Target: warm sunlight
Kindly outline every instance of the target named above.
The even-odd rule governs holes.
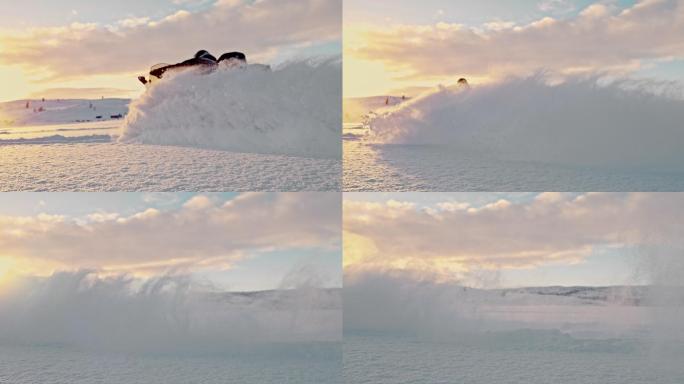
[[[377,254],[378,251],[372,240],[366,237],[345,231],[343,233],[343,243],[344,253],[343,266],[346,267],[361,263],[366,259],[368,259]]]
[[[33,89],[28,83],[23,71],[17,67],[9,66],[0,66],[0,85],[0,102],[3,101],[15,100],[25,98]],[[0,112],[0,120],[2,120],[1,111]]]
[[[396,84],[384,64],[356,57],[355,52],[358,48],[364,46],[363,27],[347,25],[344,31],[344,50],[343,73],[343,92],[345,98],[372,96],[384,94],[390,89],[396,88]]]
[[[0,257],[0,291],[7,284],[10,279],[12,275],[12,271],[14,267],[14,264],[9,257]]]
[[[383,64],[366,60],[357,59],[345,52],[345,59],[343,65],[344,77],[343,75],[344,82],[343,86],[344,98],[373,96],[386,94],[389,90],[397,88],[400,86],[392,77]]]
[[[391,63],[381,58],[375,59],[367,58],[363,52],[373,48],[368,45],[370,27],[360,25],[346,27],[344,33],[345,43],[344,47],[343,78],[343,90],[345,98],[356,98],[385,95],[391,95],[398,96],[402,94],[413,97],[426,89],[435,87],[439,85],[455,85],[459,77],[467,76],[470,84],[482,84],[489,83],[497,79],[501,75],[494,72],[475,76],[457,72],[446,75],[435,75],[422,73],[418,75],[407,72],[403,67],[403,62],[395,62]]]
[[[75,99],[79,98],[98,99],[102,97],[121,97],[126,98],[137,97],[143,90],[136,79],[137,72],[121,74],[109,74],[89,75],[59,80],[46,79],[46,75],[38,76],[38,72],[30,74],[24,69],[10,65],[6,66],[0,65],[0,102],[25,99],[40,99],[44,97],[50,99]],[[141,65],[140,73],[144,73],[145,65]],[[0,120],[2,120],[1,111]]]

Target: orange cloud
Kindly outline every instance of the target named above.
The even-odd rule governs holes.
[[[143,70],[158,62],[173,62],[188,56],[202,48],[212,50],[216,53],[233,50],[243,50],[254,60],[263,60],[271,58],[283,49],[338,40],[341,35],[341,0],[290,0],[285,8],[278,0],[244,1],[220,1],[208,10],[195,13],[181,11],[157,21],[141,18],[121,20],[118,24],[104,26],[92,23],[74,23],[67,26],[11,31],[0,34],[0,64],[21,66],[31,71],[31,75],[53,81],[98,74],[129,73]]]
[[[447,202],[428,208],[418,208],[410,203],[391,201],[384,203],[345,200],[343,217],[345,268],[349,270],[417,270],[457,277],[472,270],[494,270],[504,268],[530,268],[550,263],[581,263],[597,246],[618,247],[651,244],[682,246],[681,233],[684,233],[684,194],[603,194],[591,193],[576,197],[564,194],[543,193],[530,203],[518,203],[502,200],[476,208],[461,202]]]
[[[44,214],[28,217],[0,216],[0,271],[32,275],[48,275],[57,270],[92,269],[112,274],[127,273],[146,276],[172,271],[189,271],[209,269],[228,269],[246,257],[268,251],[302,249],[331,249],[339,246],[339,196],[334,194],[314,193],[271,194],[254,193],[242,195],[223,204],[202,196],[196,196],[179,209],[168,211],[150,209],[127,216],[122,216],[115,213],[96,213],[80,219]]]
[[[684,58],[684,44],[681,38],[684,34],[684,2],[669,0],[642,0],[632,7],[621,11],[605,4],[593,4],[572,19],[556,19],[548,17],[523,25],[494,21],[479,27],[468,27],[457,24],[440,23],[428,25],[358,26],[349,40],[345,39],[345,60],[368,61],[385,67],[397,81],[418,84],[453,81],[460,76],[490,81],[513,75],[526,76],[541,70],[561,75],[596,73],[610,73],[625,74],[641,68],[645,60],[669,60],[673,58]],[[359,84],[345,87],[355,91]],[[547,2],[549,6],[555,6],[557,2]]]

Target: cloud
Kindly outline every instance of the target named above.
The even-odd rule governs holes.
[[[639,69],[645,60],[665,60],[684,57],[684,2],[668,0],[642,0],[630,8],[622,10],[600,3],[589,6],[572,19],[559,19],[548,16],[525,25],[515,25],[494,21],[481,27],[470,27],[442,22],[432,25],[398,25],[391,27],[363,29],[344,52],[356,58],[381,62],[389,69],[408,79],[464,76],[486,78],[496,78],[511,75],[525,76],[541,69],[562,75],[607,72],[623,74]],[[564,3],[560,1],[546,1],[539,6],[551,11]]]
[[[684,195],[663,193],[632,194],[591,193],[578,196],[556,193],[543,193],[528,203],[516,203],[504,199],[481,206],[474,206],[457,201],[438,204],[428,208],[418,208],[411,203],[392,201],[377,203],[358,201],[344,201],[344,234],[345,270],[386,270],[397,269],[459,277],[478,270],[509,268],[528,268],[550,263],[579,264],[598,247],[619,247],[657,245],[661,246],[670,245],[681,248],[682,244],[681,235],[684,231]]]
[[[127,216],[109,212],[96,212],[84,218],[77,219],[64,216],[41,214],[29,217],[0,216],[0,258],[10,259],[22,273],[46,275],[56,270],[96,269],[111,273],[129,273],[148,276],[171,271],[187,272],[199,269],[226,269],[245,257],[268,251],[302,249],[328,249],[339,246],[340,227],[339,198],[336,194],[309,193],[277,194],[252,193],[241,195],[224,203],[199,195],[191,199],[180,209],[162,211],[152,208]]]
[[[280,50],[338,40],[341,35],[341,2],[337,0],[290,0],[285,8],[279,0],[241,1],[218,1],[210,9],[193,13],[183,10],[159,20],[151,20],[144,18],[131,18],[106,26],[90,23],[74,23],[67,26],[0,33],[0,63],[19,65],[29,69],[38,76],[51,79],[66,79],[85,75],[120,73],[128,73],[142,70],[158,62],[174,62],[185,58],[202,48],[211,50],[215,53],[234,50],[244,51],[253,60],[271,60]]]

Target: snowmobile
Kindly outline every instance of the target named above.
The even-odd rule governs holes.
[[[152,81],[162,79],[163,75],[168,71],[179,70],[190,68],[198,68],[204,74],[212,72],[219,66],[231,68],[236,67],[245,67],[247,63],[245,54],[241,52],[231,52],[223,54],[217,59],[206,50],[200,50],[192,58],[176,64],[167,64],[163,63],[152,66],[149,73],[149,79],[139,75],[138,80],[144,85],[150,85]]]

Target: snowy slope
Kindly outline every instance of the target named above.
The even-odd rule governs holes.
[[[127,115],[129,99],[122,99],[112,98],[92,100],[83,99],[35,100],[22,100],[0,103],[0,126],[10,127],[40,125],[71,123],[89,121],[99,121],[112,120],[111,115]],[[101,116],[100,120],[96,116]]]

